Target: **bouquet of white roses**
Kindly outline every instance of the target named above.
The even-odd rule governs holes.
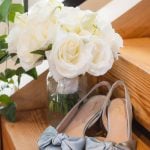
[[[88,73],[92,75],[97,76],[105,74],[112,66],[114,61],[118,56],[119,50],[123,45],[122,38],[115,32],[110,23],[104,20],[105,16],[101,16],[98,12],[93,12],[89,10],[81,10],[80,8],[68,7],[65,6],[60,2],[53,0],[41,0],[36,3],[29,9],[28,13],[20,14],[16,14],[14,25],[7,38],[8,46],[8,52],[14,54],[19,58],[21,65],[26,71],[31,69],[37,65],[45,58],[45,53],[47,59],[49,63],[50,69],[53,74],[53,77],[57,80],[65,77],[68,78],[74,78],[82,74]]]
[[[8,70],[4,72],[9,77],[15,74],[19,75],[19,81],[21,73],[27,73],[33,76],[36,76],[32,69],[41,63],[45,59],[47,59],[49,64],[49,69],[53,78],[61,85],[62,85],[65,80],[66,87],[60,86],[57,87],[57,92],[64,95],[58,95],[62,98],[67,96],[65,94],[73,94],[77,91],[78,85],[78,76],[88,73],[94,76],[99,76],[105,74],[112,66],[114,62],[118,57],[120,47],[122,47],[123,43],[122,39],[119,34],[116,33],[112,27],[111,23],[105,20],[105,16],[101,16],[101,14],[97,12],[93,12],[89,10],[82,10],[78,7],[69,7],[62,5],[64,4],[57,0],[40,0],[31,7],[28,12],[22,14],[20,13],[16,13],[13,25],[11,30],[6,38],[6,42],[8,45],[8,49],[6,50],[6,54],[12,57],[16,63],[20,63],[22,68],[17,69],[17,71]],[[4,76],[4,74],[1,74],[0,79]],[[79,96],[75,96],[76,98]]]

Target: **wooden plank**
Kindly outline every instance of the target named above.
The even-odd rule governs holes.
[[[107,80],[112,83],[119,79],[124,80],[127,85],[128,86],[131,97],[132,102],[134,109],[134,114],[137,121],[148,130],[150,131],[150,98],[149,100],[150,94],[150,60],[149,62],[150,54],[150,44],[149,39],[131,39],[125,41],[125,47],[121,50],[121,55],[118,61],[115,62],[112,68],[105,76],[99,77],[99,80]],[[121,93],[121,92],[122,91],[118,92]]]
[[[17,115],[17,121],[18,122],[14,123],[7,122],[3,117],[2,121],[2,125],[3,143],[3,150],[36,150],[38,149],[37,142],[39,137],[43,131],[48,125],[47,117],[47,113],[46,109],[42,109],[40,110],[29,111],[23,112],[19,112]]]
[[[130,10],[124,14],[116,20],[113,22],[113,26],[120,35],[124,38],[131,38],[146,37],[150,37],[150,0],[142,0],[142,1]]]
[[[137,150],[149,150],[150,148],[150,140],[144,137],[139,137],[135,134],[133,134],[134,139],[137,141]]]
[[[16,102],[17,106],[17,110],[20,111],[33,109],[47,107],[48,105],[48,94],[46,82],[46,79],[48,71],[46,71],[40,75],[37,80],[34,80],[32,81],[24,87],[12,95],[12,99]]]
[[[38,149],[37,145],[37,141],[39,137],[43,131],[48,125],[47,116],[46,118],[47,113],[46,109],[41,109],[37,110],[24,112],[20,112],[17,116],[18,120],[16,123],[12,123],[8,122],[3,118],[2,119],[2,124],[3,142],[3,150],[36,150]],[[135,133],[134,136],[136,138],[138,147],[137,150],[148,150],[150,141],[149,139],[144,138],[143,139],[141,135],[139,139]],[[146,139],[146,143],[145,141]],[[148,144],[147,142],[148,140]]]
[[[122,49],[121,54],[122,58],[126,59],[127,60],[134,65],[138,66],[141,69],[145,72],[149,74],[150,74],[150,38],[139,38],[137,39],[128,39],[124,40],[124,46],[126,46]]]
[[[134,120],[133,121],[133,132],[135,133],[134,136],[134,137],[137,141],[137,146],[138,150],[141,149],[145,149],[149,150],[150,146],[150,135],[148,131],[144,129],[141,125]]]

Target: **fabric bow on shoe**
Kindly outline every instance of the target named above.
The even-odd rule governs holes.
[[[55,128],[54,128],[51,126],[47,128],[42,135],[39,140],[38,143],[40,150],[44,150],[48,149],[55,150],[83,150],[85,146],[85,139],[83,138],[70,137],[65,134],[61,133],[58,133]]]
[[[85,150],[131,150],[130,144],[129,146],[128,143],[122,143],[116,144],[118,143],[104,141],[100,141],[95,138],[89,137],[87,137],[86,140],[86,146]]]

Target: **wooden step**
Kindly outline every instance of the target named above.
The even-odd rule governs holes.
[[[122,37],[127,39],[128,38],[133,38],[146,37],[150,37],[150,0],[143,0],[131,9],[122,15],[117,19],[113,21],[113,26],[116,30]]]
[[[2,128],[3,146],[3,150],[36,150],[38,149],[37,142],[41,134],[48,125],[47,114],[47,110],[45,109],[40,109],[38,110],[22,112],[17,113],[17,121],[16,123],[12,123],[8,122],[3,118],[2,119]]]
[[[141,124],[148,130],[150,131],[150,38],[140,38],[138,39],[132,39],[124,40],[124,47],[121,51],[121,55],[118,61],[115,62],[111,70],[105,75],[101,77],[99,77],[99,80],[107,80],[113,83],[117,80],[124,80],[128,87],[131,95],[131,98],[134,109],[134,114],[137,121]]]
[[[15,102],[17,106],[17,111],[32,110],[32,109],[43,108],[48,107],[48,95],[46,79],[47,77],[48,71],[46,71],[40,75],[37,80],[34,80],[27,84],[27,85],[20,89],[11,96],[12,100],[15,101]]]
[[[12,123],[8,122],[3,118],[2,119],[2,127],[3,145],[3,150],[36,150],[38,149],[37,144],[38,139],[41,134],[44,130],[49,124],[47,120],[47,110],[45,109],[37,109],[39,110],[34,110],[25,112],[21,112],[17,114],[17,119],[18,121],[16,123]],[[150,142],[149,138],[148,140],[141,132],[141,136],[137,136],[135,132],[133,135],[134,137],[137,141],[137,150],[149,150]]]

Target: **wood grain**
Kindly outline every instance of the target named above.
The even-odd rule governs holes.
[[[133,134],[133,136],[137,143],[137,150],[149,150],[150,146],[150,141],[147,137],[146,139],[142,134],[140,137],[135,134]]]
[[[128,39],[124,40],[124,46],[126,46],[122,49],[121,54],[122,58],[126,59],[127,60],[134,65],[139,66],[137,67],[141,69],[145,72],[149,74],[150,74],[150,38],[138,38],[134,39]]]
[[[24,87],[22,88],[12,95],[12,99],[16,102],[17,106],[17,110],[20,111],[33,109],[47,107],[48,105],[48,95],[46,83],[46,78],[48,71],[46,71],[40,75],[37,80],[34,80],[32,81]]]
[[[146,37],[150,37],[150,0],[142,0],[140,3],[135,6],[130,10],[125,13],[125,14],[121,16],[116,20],[113,22],[113,26],[120,35],[124,38],[133,38]]]
[[[12,123],[8,122],[3,118],[2,119],[2,124],[3,142],[3,150],[36,150],[38,149],[37,142],[39,137],[44,130],[49,124],[46,117],[47,113],[47,110],[45,109],[37,109],[39,110],[35,110],[23,112],[18,113],[17,117],[18,121],[16,123]],[[134,137],[136,138],[138,147],[137,150],[148,150],[149,148],[149,146],[150,140],[145,138],[141,135],[139,138],[134,132]]]
[[[125,46],[122,50],[121,55],[118,61],[115,62],[111,70],[105,75],[101,77],[99,77],[99,80],[107,80],[112,83],[119,79],[124,80],[127,85],[128,86],[131,97],[132,102],[134,109],[134,114],[137,121],[148,130],[150,131],[150,89],[150,71],[149,73],[150,62],[148,58],[146,57],[150,57],[149,53],[150,51],[150,46],[149,39],[133,39],[129,40],[125,40]],[[145,46],[142,44],[146,42],[148,44],[144,44]],[[118,93],[121,93],[121,89],[120,92]],[[137,53],[136,51],[137,48]],[[133,54],[132,52],[133,49]],[[145,59],[142,58],[144,57]]]
[[[43,131],[48,125],[47,114],[47,110],[45,109],[40,109],[42,110],[37,110],[31,111],[21,112],[17,114],[17,121],[18,122],[14,123],[7,122],[3,117],[2,121],[2,125],[3,143],[3,150],[36,150],[38,149],[37,142],[39,137]]]

